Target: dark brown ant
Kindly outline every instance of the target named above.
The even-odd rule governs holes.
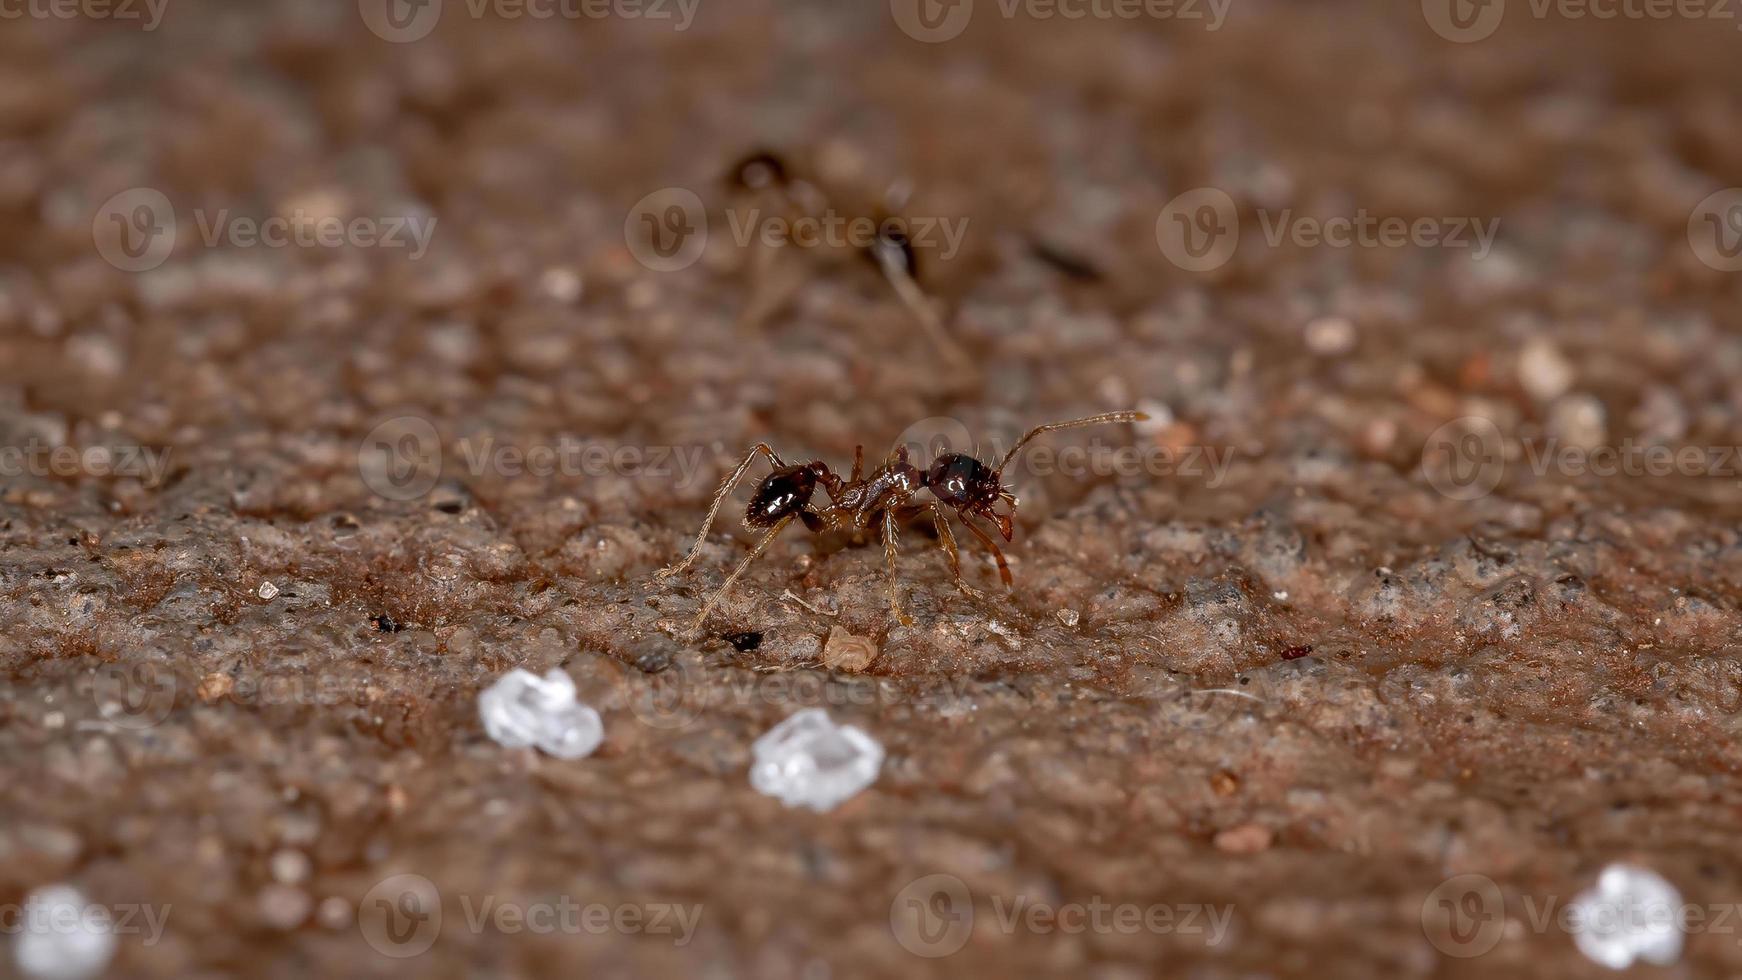
[[[966,453],[942,453],[923,471],[909,463],[907,446],[898,446],[880,467],[867,476],[863,475],[863,445],[856,446],[851,476],[844,480],[820,460],[789,466],[767,443],[756,444],[720,485],[693,547],[683,560],[656,573],[661,580],[685,572],[698,560],[708,534],[724,502],[759,454],[767,457],[775,469],[758,484],[743,521],[748,528],[767,531],[705,602],[691,630],[696,633],[727,591],[784,528],[797,519],[814,534],[832,530],[880,532],[889,569],[891,611],[904,626],[914,621],[903,611],[895,571],[898,519],[930,514],[958,590],[975,599],[982,595],[962,580],[957,546],[944,508],[954,509],[957,518],[991,551],[1005,587],[1014,587],[1007,561],[993,538],[972,519],[987,518],[1007,542],[1012,540],[1017,499],[1002,482],[1002,473],[1027,442],[1048,431],[1107,423],[1147,420],[1147,414],[1125,411],[1042,425],[1029,430],[993,469]],[[817,508],[810,502],[819,485],[829,494],[830,504]],[[992,508],[1001,500],[1009,503],[1009,511],[1000,514]],[[920,490],[929,490],[934,500],[915,501]]]
[[[878,232],[862,254],[877,268],[941,355],[962,371],[973,371],[973,362],[949,334],[931,300],[920,285],[918,260],[914,247],[896,219],[880,207],[873,216]],[[829,196],[813,181],[799,177],[797,169],[773,151],[759,150],[738,161],[728,172],[726,182],[734,192],[772,202],[788,221],[832,208]],[[740,320],[749,326],[760,322],[786,302],[792,288],[775,283],[772,266],[774,253],[764,248],[752,260],[753,295]]]

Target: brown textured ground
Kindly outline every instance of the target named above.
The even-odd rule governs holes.
[[[427,40],[385,44],[347,3],[172,3],[159,30],[47,20],[0,21],[0,427],[6,445],[147,446],[171,453],[163,481],[9,472],[0,488],[0,903],[66,880],[100,903],[170,906],[160,942],[122,941],[115,976],[1090,976],[1559,977],[1594,971],[1558,928],[1534,929],[1527,902],[1565,901],[1614,858],[1648,863],[1705,906],[1742,902],[1738,476],[1600,478],[1530,472],[1515,442],[1540,436],[1711,446],[1742,444],[1742,277],[1703,265],[1684,233],[1694,203],[1742,175],[1742,35],[1712,22],[1576,24],[1515,9],[1492,39],[1456,46],[1432,34],[1416,5],[1235,3],[1226,25],[1031,22],[982,12],[961,39],[931,46],[901,35],[884,3],[705,3],[688,32],[636,21],[474,21],[451,11]],[[916,625],[890,628],[880,552],[789,534],[695,642],[681,630],[747,538],[721,527],[696,574],[667,588],[648,579],[683,549],[728,458],[756,440],[842,462],[860,439],[876,454],[915,420],[948,416],[997,441],[1036,421],[1146,402],[1171,408],[1174,427],[1060,436],[1060,445],[1155,440],[1234,452],[1228,477],[1019,478],[1018,591],[1005,595],[976,547],[967,572],[992,598],[960,598],[918,528],[899,561]],[[694,268],[655,274],[625,248],[624,219],[649,190],[682,185],[722,208],[721,168],[760,144],[783,147],[848,189],[912,180],[911,213],[970,219],[963,254],[922,268],[986,371],[977,381],[940,365],[868,266],[809,264],[791,304],[758,329],[740,325],[749,255],[718,231]],[[1252,208],[1501,219],[1497,250],[1267,247],[1249,230],[1235,261],[1207,275],[1176,270],[1155,245],[1154,217],[1175,193],[1208,184]],[[882,740],[890,755],[876,786],[830,815],[786,810],[747,786],[748,743],[799,704],[825,704]],[[476,691],[512,666],[566,668],[607,721],[598,755],[567,763],[494,746],[476,722]],[[206,247],[190,216],[226,208],[260,217],[299,207],[368,216],[424,209],[440,218],[428,256],[368,248]],[[693,479],[467,471],[461,439],[708,448]],[[560,898],[618,906],[701,905],[692,941],[643,934],[532,935],[466,927],[466,906]],[[1232,904],[1227,935],[1000,929],[994,904]],[[1493,417],[1516,455],[1496,493],[1467,503],[1437,493],[1416,463],[1431,431],[1469,413]],[[178,251],[151,273],[118,272],[92,246],[92,214],[112,193],[157,187],[181,216]],[[369,492],[357,461],[366,433],[402,415],[434,423],[447,467],[432,493],[401,502]],[[356,912],[377,881],[421,874],[441,889],[445,926],[427,953],[395,961],[366,942]],[[912,956],[891,933],[890,905],[906,883],[952,874],[976,897],[966,948],[941,960]],[[1423,931],[1422,904],[1443,880],[1468,872],[1499,883],[1510,922],[1489,953],[1447,957]],[[1676,977],[1742,971],[1735,924],[1691,936]],[[818,663],[832,625],[874,637],[881,653],[856,676]],[[1572,375],[1533,396],[1520,353],[1547,339]],[[1101,282],[1075,281],[1030,253],[1037,237],[1100,268]],[[1308,344],[1307,323],[1330,314],[1354,325],[1353,348]],[[720,637],[762,632],[744,653]]]

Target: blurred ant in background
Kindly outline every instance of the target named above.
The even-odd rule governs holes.
[[[974,370],[973,362],[948,332],[933,300],[920,287],[918,258],[903,221],[892,213],[906,195],[890,190],[869,217],[876,229],[873,239],[864,246],[862,254],[877,268],[941,356],[957,369]],[[835,215],[835,205],[816,181],[800,176],[788,160],[770,151],[757,151],[739,161],[729,172],[728,183],[734,193],[756,204],[757,213],[768,212],[792,228],[797,221]],[[780,309],[803,280],[802,276],[777,277],[775,265],[779,248],[763,244],[756,246],[751,265],[752,294],[740,319],[741,325],[756,326]]]
[[[863,445],[856,446],[851,476],[844,480],[820,460],[789,466],[767,443],[756,444],[719,487],[693,547],[684,559],[656,574],[662,580],[684,572],[698,560],[708,534],[724,502],[759,454],[767,457],[775,469],[758,484],[744,519],[745,526],[766,532],[704,604],[691,630],[697,633],[723,596],[782,530],[796,519],[814,534],[841,529],[855,534],[880,529],[889,573],[891,611],[904,626],[914,622],[903,610],[895,570],[898,519],[930,515],[957,587],[965,595],[978,599],[982,595],[962,581],[958,551],[945,510],[946,506],[992,553],[1005,587],[1014,586],[1007,561],[994,540],[974,519],[988,519],[1007,542],[1013,538],[1017,499],[1001,480],[1004,470],[1028,442],[1047,431],[1109,423],[1147,420],[1147,414],[1125,411],[1042,425],[1029,430],[993,468],[964,453],[941,454],[923,471],[909,463],[907,446],[898,446],[881,466],[867,476],[863,474]],[[828,493],[830,504],[817,508],[810,501],[818,485]],[[929,490],[933,500],[915,500],[921,490]],[[993,510],[1001,500],[1010,506],[1004,513]]]

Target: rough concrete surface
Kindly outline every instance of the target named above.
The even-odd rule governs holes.
[[[904,3],[738,1],[671,9],[447,3],[436,22],[385,20],[380,3],[168,1],[152,30],[85,5],[0,20],[0,863],[0,906],[63,882],[109,910],[164,913],[160,936],[130,920],[111,977],[1570,977],[1596,974],[1556,915],[1613,860],[1654,868],[1705,914],[1677,962],[1639,975],[1696,978],[1742,973],[1738,616],[1742,570],[1742,294],[1742,208],[1716,193],[1742,181],[1742,33],[1714,14],[1598,18],[1514,0],[1497,26],[1451,27],[1435,4],[1231,2],[1219,24],[1143,7],[1136,17],[1043,18],[1050,5],[977,2],[959,35]],[[913,626],[891,619],[881,546],[789,528],[691,639],[688,624],[750,543],[741,488],[687,576],[652,580],[689,546],[715,485],[753,442],[845,469],[858,442],[874,464],[899,442],[999,450],[1030,424],[1133,407],[1151,421],[1053,434],[1005,475],[1021,499],[1007,593],[984,549],[958,524],[969,596],[956,592],[928,524],[904,527],[898,577]],[[747,782],[750,742],[793,711],[819,704],[887,749],[877,783],[831,813],[785,808]],[[976,369],[949,362],[858,249],[747,244],[744,221],[824,202],[838,214],[912,217],[919,279]],[[606,724],[598,753],[568,762],[488,740],[476,694],[510,668],[566,670]],[[795,199],[730,187],[733,162],[770,147],[791,163]],[[1337,238],[1335,220],[1397,219],[1409,240]],[[274,216],[319,238],[274,247],[248,230]]]

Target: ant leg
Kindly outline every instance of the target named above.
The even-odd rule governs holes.
[[[959,368],[974,369],[974,362],[947,332],[931,301],[904,265],[893,249],[880,247],[875,250],[877,263],[899,298],[918,322],[932,344],[944,358]]]
[[[726,498],[740,481],[758,453],[765,454],[774,466],[780,467],[786,464],[766,443],[757,443],[747,454],[733,472],[726,477],[716,492],[711,507],[691,550],[685,558],[675,564],[657,572],[656,577],[663,579],[682,573],[695,563],[699,557],[707,536]]]
[[[896,564],[897,548],[897,530],[895,516],[892,510],[885,510],[883,514],[883,540],[886,559],[888,566],[891,609],[902,625],[913,625],[913,620],[902,609]]]
[[[850,482],[859,482],[863,476],[863,445],[855,445],[854,461],[851,474]]]
[[[969,586],[962,580],[958,548],[946,515],[940,505],[935,501],[926,505],[939,536],[939,543],[946,556],[957,589],[969,597],[979,599],[984,598],[983,593]]]
[[[747,569],[752,562],[763,553],[781,531],[794,520],[797,515],[790,514],[776,522],[739,563],[723,583],[710,596],[704,604],[691,629],[691,634],[699,633],[707,618],[734,583]]]
[[[965,526],[969,528],[991,552],[995,558],[1002,581],[1007,588],[1013,588],[1013,580],[1006,560],[1000,549],[992,538],[963,514],[958,514]]]

